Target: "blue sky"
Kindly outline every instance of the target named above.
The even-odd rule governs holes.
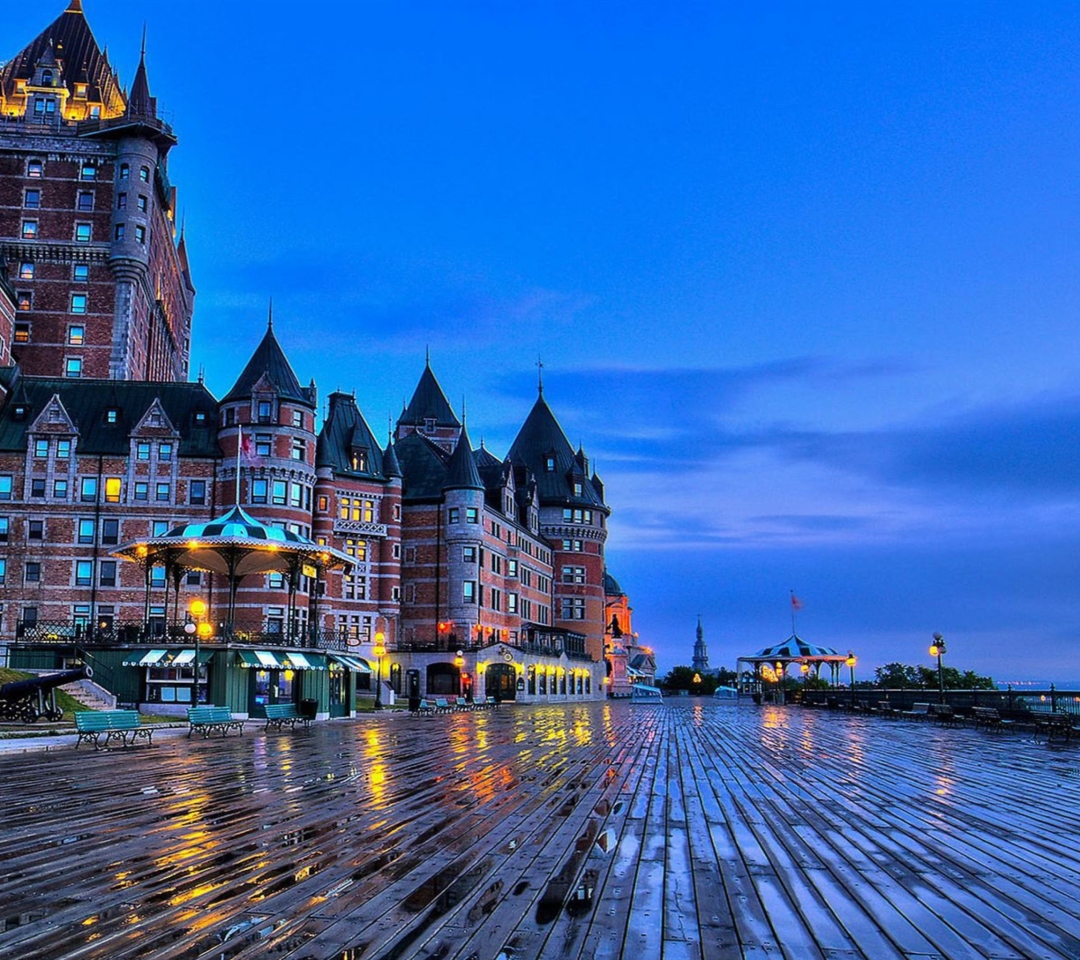
[[[637,632],[656,648],[662,668],[689,662],[699,613],[714,666],[789,635],[789,589],[803,598],[799,634],[860,656],[860,676],[884,662],[927,663],[931,633],[945,633],[951,663],[1006,679],[1077,677],[1075,576],[1080,528],[1080,383],[1077,376],[1080,7],[1061,3],[827,4],[404,2],[220,3],[84,0],[89,23],[128,83],[146,21],[150,88],[181,139],[169,165],[186,219],[197,297],[194,356],[214,393],[224,395],[261,335],[272,296],[276,329],[301,379],[352,391],[378,434],[412,391],[430,347],[433,367],[457,410],[466,397],[471,437],[503,455],[536,396],[536,357],[543,356],[545,394],[569,435],[596,461],[613,508],[608,566],[631,596]],[[4,56],[10,56],[63,9],[61,1],[6,10]]]

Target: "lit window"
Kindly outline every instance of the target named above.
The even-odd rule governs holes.
[[[121,498],[121,491],[122,489],[121,478],[117,477],[108,477],[105,481],[105,501],[111,503],[119,503]]]
[[[30,342],[30,324],[25,322],[15,323],[14,332],[14,342],[19,343],[26,343]]]
[[[40,208],[41,191],[38,189],[27,189],[24,194],[24,207],[31,209],[36,209]]]
[[[20,280],[33,280],[35,273],[35,266],[33,262],[21,262],[18,276]]]
[[[27,176],[31,178],[43,178],[43,162],[39,160],[29,160],[27,168]]]
[[[317,499],[317,508],[320,513],[326,513],[329,509],[329,498],[325,495],[320,495]]]
[[[85,328],[80,325],[74,325],[69,327],[68,338],[69,345],[83,345],[85,337]]]
[[[75,241],[81,243],[86,243],[90,242],[92,235],[92,228],[90,223],[77,223],[75,227]]]
[[[10,501],[12,498],[12,477],[9,475],[0,475],[0,501]]]
[[[79,191],[77,199],[77,210],[82,211],[92,211],[94,208],[94,194],[89,191]]]
[[[21,235],[23,240],[33,240],[38,238],[38,222],[34,220],[23,220],[21,228]]]
[[[86,264],[77,264],[73,266],[73,280],[79,282],[87,282],[89,278],[89,266]]]
[[[33,298],[32,293],[28,291],[19,291],[16,296],[17,306],[18,310],[26,312],[32,310]]]
[[[82,358],[78,357],[70,357],[65,359],[65,376],[69,378],[79,378],[82,374]]]
[[[74,314],[85,314],[87,311],[87,295],[82,293],[71,294],[71,305],[70,312]]]

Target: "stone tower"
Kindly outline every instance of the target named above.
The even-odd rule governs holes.
[[[695,672],[703,674],[710,671],[707,648],[704,638],[703,627],[699,616],[696,632],[696,638],[693,650],[692,667]]]

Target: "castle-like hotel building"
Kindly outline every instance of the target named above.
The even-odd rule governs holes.
[[[73,656],[90,661],[119,700],[167,708],[223,701],[241,715],[273,701],[314,701],[321,716],[353,712],[358,694],[384,680],[387,696],[450,695],[507,699],[583,698],[628,693],[636,647],[625,597],[604,569],[608,509],[602,484],[582,449],[573,450],[541,391],[505,456],[474,446],[427,362],[391,436],[376,438],[351,393],[332,392],[321,411],[314,381],[302,386],[277,339],[272,321],[227,395],[217,400],[201,382],[188,382],[195,290],[168,170],[168,152],[178,141],[151,97],[144,55],[127,91],[90,31],[78,0],[0,70],[0,631],[13,665],[52,667]],[[223,533],[222,517],[239,506],[246,551],[272,527],[341,560],[324,564],[315,548],[304,562],[241,576],[233,550],[228,574],[185,559],[177,530]]]

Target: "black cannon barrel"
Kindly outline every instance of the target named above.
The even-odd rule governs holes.
[[[83,666],[79,668],[8,683],[0,686],[0,700],[11,701],[18,700],[31,694],[38,690],[44,691],[84,679],[91,679],[94,671],[88,666]]]

